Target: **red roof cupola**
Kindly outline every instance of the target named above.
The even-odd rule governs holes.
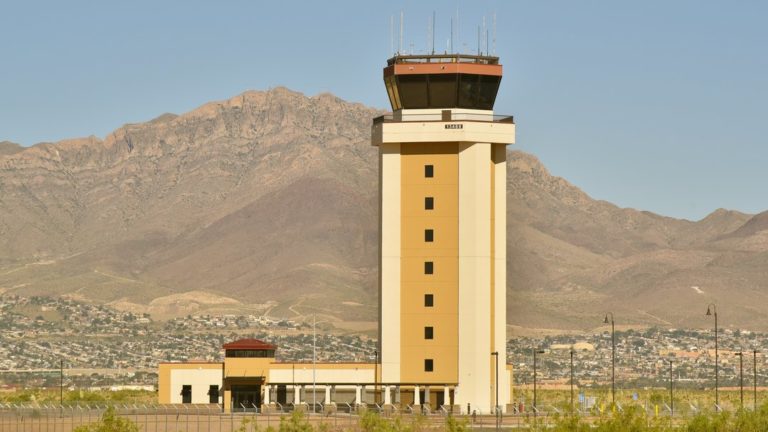
[[[273,351],[277,349],[277,346],[273,345],[257,339],[251,338],[246,338],[231,342],[223,345],[224,350],[271,350]]]

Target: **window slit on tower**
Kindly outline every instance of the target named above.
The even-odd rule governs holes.
[[[425,178],[433,178],[434,176],[434,166],[430,164],[431,165],[425,165]]]
[[[424,273],[427,275],[432,275],[434,272],[434,263],[429,261],[428,261],[424,263]]]

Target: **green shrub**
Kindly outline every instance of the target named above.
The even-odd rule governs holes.
[[[114,407],[109,407],[104,413],[99,421],[88,425],[80,426],[74,429],[74,432],[139,432],[139,427],[133,422],[125,418],[120,417],[116,415]]]
[[[293,411],[293,412],[290,418],[282,417],[280,423],[278,431],[281,432],[313,432],[313,427],[305,417],[304,413],[301,411]]]

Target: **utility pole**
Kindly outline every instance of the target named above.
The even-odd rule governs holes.
[[[743,376],[743,352],[741,351],[736,353],[734,354],[738,356],[739,356],[740,363],[739,370],[740,393],[740,409],[743,410]]]
[[[61,359],[60,362],[60,405],[63,406],[63,359]]]
[[[669,366],[670,388],[670,421],[674,415],[674,405],[673,384],[673,360],[669,359]]]
[[[499,364],[499,351],[495,351],[490,354],[496,358],[496,408],[493,410],[496,415],[496,430],[499,430],[500,425],[499,422]]]
[[[537,354],[543,354],[545,351],[538,349],[534,348],[533,351],[533,405],[534,417],[538,416],[537,415]]]
[[[573,414],[574,406],[574,351],[572,346],[570,352],[570,406],[571,414]]]
[[[612,312],[608,312],[605,317],[604,322],[605,324],[609,323],[608,316],[610,315],[611,332],[612,348],[611,387],[612,405],[616,406],[615,405],[615,363],[616,359],[615,350],[615,325],[614,316]]]
[[[709,316],[714,315],[715,354],[715,387],[716,409],[718,411],[720,411],[719,398],[719,368],[718,345],[718,318],[716,306],[714,303],[710,303],[707,310],[706,315]]]
[[[753,371],[754,375],[753,380],[753,411],[756,412],[757,402],[757,365],[756,358],[757,350],[753,350]]]
[[[314,413],[316,410],[316,314],[313,314],[313,403],[312,412]]]

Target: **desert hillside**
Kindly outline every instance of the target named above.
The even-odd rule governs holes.
[[[369,145],[371,120],[379,111],[326,94],[310,97],[279,87],[266,92],[248,92],[225,101],[210,103],[183,115],[165,114],[145,123],[124,125],[103,139],[91,137],[23,147],[7,142],[0,142],[0,291],[32,295],[64,295],[167,316],[201,312],[249,311],[280,316],[322,314],[333,320],[370,321],[376,320],[377,242],[377,151]],[[768,330],[768,321],[758,308],[768,300],[768,212],[754,216],[720,209],[696,223],[598,202],[563,179],[551,175],[534,156],[514,150],[509,155],[508,202],[508,320],[511,325],[529,328],[588,329],[600,326],[603,312],[611,309],[620,324],[709,327],[703,314],[709,301],[717,302],[724,326]]]

